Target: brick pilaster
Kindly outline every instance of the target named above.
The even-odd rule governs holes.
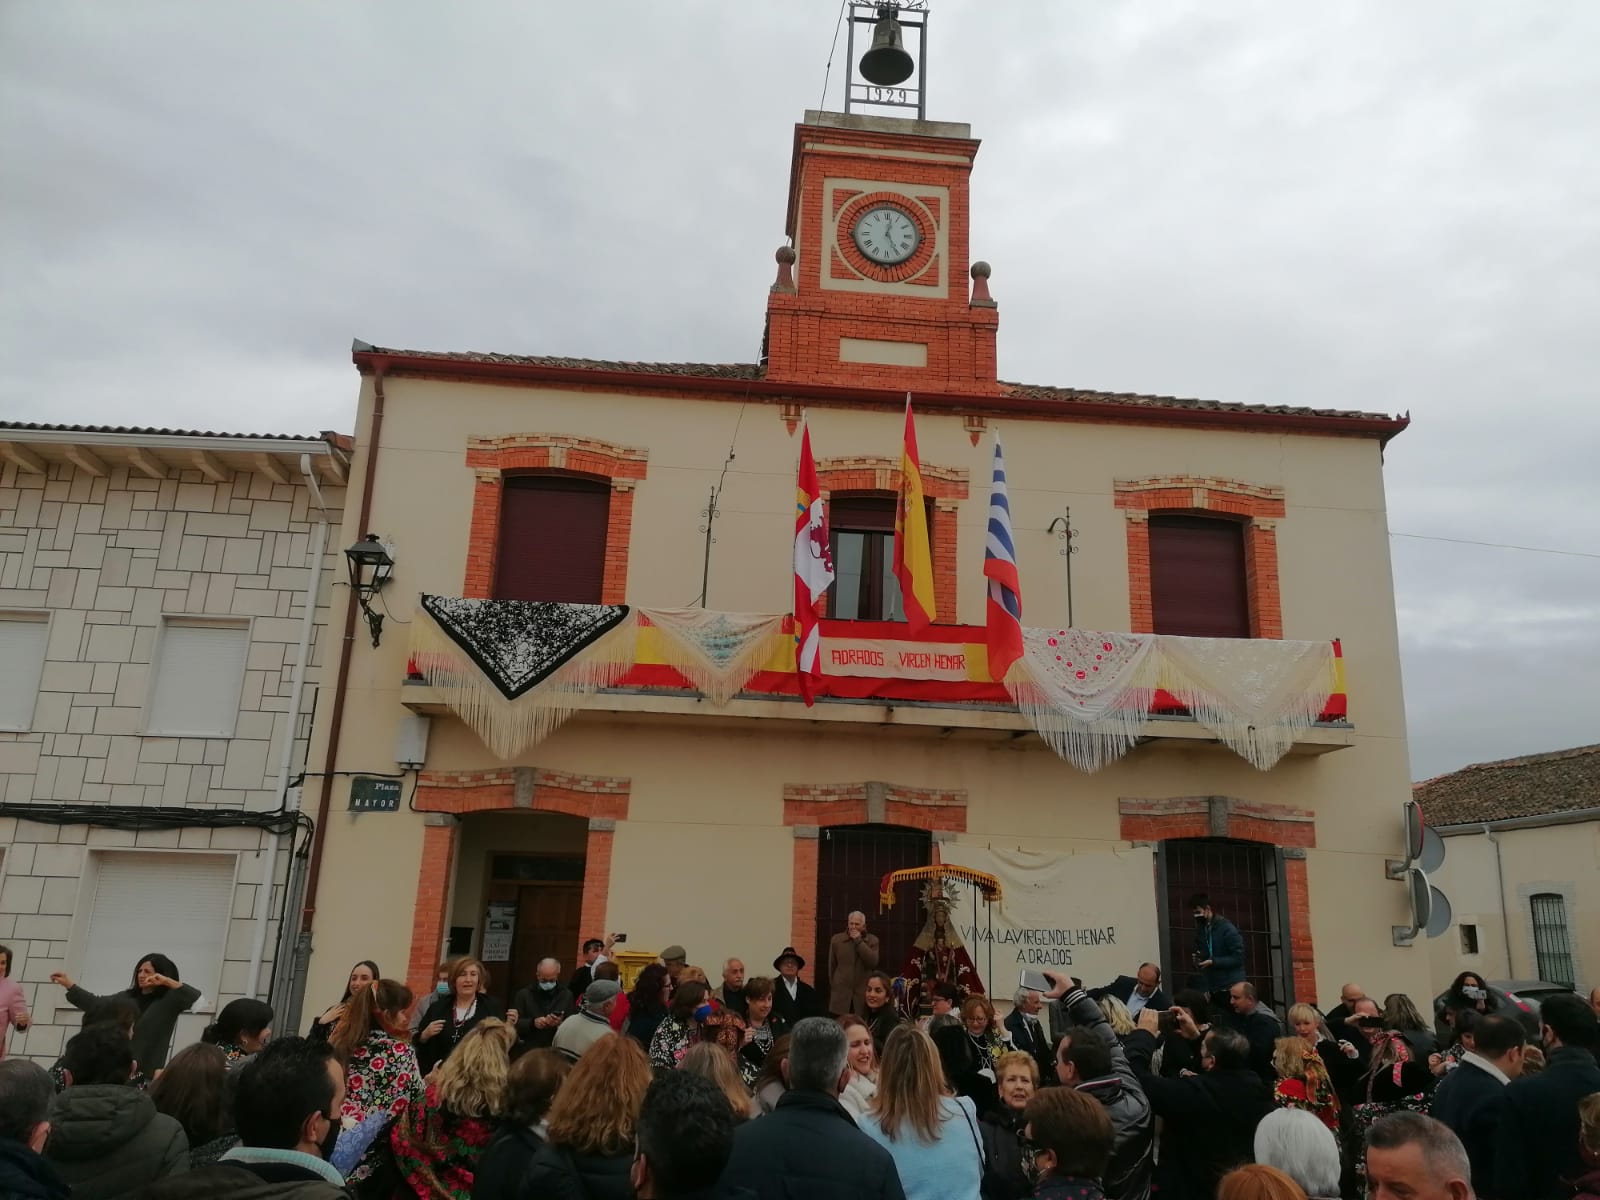
[[[413,921],[413,930],[407,974],[407,985],[419,995],[433,988],[435,967],[444,954],[448,916],[449,883],[455,856],[459,821],[449,818],[433,818],[443,823],[425,826]]]

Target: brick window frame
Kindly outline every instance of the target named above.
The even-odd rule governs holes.
[[[610,486],[605,567],[601,603],[625,603],[635,488],[647,475],[648,450],[571,435],[532,433],[468,439],[465,462],[476,476],[463,594],[467,598],[490,598],[494,586],[505,475],[517,472],[548,472],[602,481]]]
[[[431,990],[449,926],[449,892],[463,815],[501,811],[530,811],[577,816],[588,820],[583,894],[580,913],[580,938],[605,928],[616,823],[627,819],[631,795],[631,779],[573,774],[528,767],[513,767],[471,771],[423,771],[418,777],[413,804],[424,816],[424,833],[406,983],[418,994]]]
[[[924,463],[921,468],[924,496],[932,502],[929,517],[929,539],[933,562],[936,605],[940,614],[939,624],[957,624],[958,572],[958,505],[969,497],[969,475],[965,469]],[[833,492],[898,494],[902,480],[898,458],[874,457],[828,458],[817,462],[818,479],[823,499],[828,500]]]
[[[1249,601],[1250,637],[1280,640],[1283,636],[1277,548],[1277,522],[1287,514],[1283,488],[1212,477],[1165,476],[1113,482],[1114,502],[1126,519],[1131,633],[1155,633],[1151,590],[1149,520],[1152,515],[1216,515],[1243,519],[1246,585]]]
[[[1313,1002],[1317,994],[1314,949],[1310,922],[1307,850],[1316,848],[1316,819],[1310,810],[1284,805],[1248,802],[1220,795],[1158,799],[1119,799],[1120,837],[1126,841],[1153,845],[1169,839],[1228,838],[1283,847],[1289,917],[1288,942],[1289,966],[1296,998]]]
[[[877,781],[836,784],[786,784],[783,788],[783,821],[793,832],[793,858],[791,931],[788,944],[800,948],[816,945],[818,896],[819,838],[823,828],[877,823],[926,830],[933,834],[933,859],[939,862],[939,842],[967,831],[968,793],[963,789],[914,788]],[[809,963],[801,973],[806,982],[814,982],[813,966]]]

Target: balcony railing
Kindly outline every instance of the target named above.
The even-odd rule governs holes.
[[[896,728],[962,738],[1013,739],[1035,733],[1080,769],[1095,770],[1139,745],[1226,745],[1266,770],[1285,753],[1320,754],[1352,744],[1340,644],[1030,630],[1027,653],[1002,684],[989,675],[983,626],[935,626],[913,639],[902,622],[822,622],[823,677],[813,682],[814,706],[801,700],[791,621],[787,617],[620,608],[612,625],[590,620],[600,606],[522,606],[504,602],[424,598],[402,700],[412,711],[458,714],[502,757],[511,759],[579,710],[643,721],[810,722],[841,732]],[[534,616],[574,609],[582,631]]]

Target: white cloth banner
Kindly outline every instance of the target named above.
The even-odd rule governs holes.
[[[1152,850],[1138,847],[1123,851],[1036,852],[949,841],[940,845],[941,861],[993,874],[1002,885],[1002,902],[985,907],[980,900],[975,918],[965,895],[951,916],[991,996],[1010,1001],[1024,969],[1057,971],[1082,979],[1088,987],[1105,985],[1119,975],[1133,975],[1142,962],[1159,960],[1159,946]]]

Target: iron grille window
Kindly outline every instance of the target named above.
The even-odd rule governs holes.
[[[1559,893],[1534,894],[1530,899],[1537,970],[1540,979],[1575,988],[1576,980],[1564,898]]]

